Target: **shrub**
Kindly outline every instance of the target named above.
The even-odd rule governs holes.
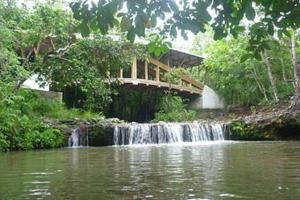
[[[62,147],[64,143],[64,135],[57,129],[49,128],[42,131],[37,131],[37,130],[29,132],[25,134],[25,140],[24,138],[25,144],[25,149],[40,149],[53,148]]]
[[[186,106],[182,98],[178,96],[173,95],[169,93],[166,94],[166,95],[162,97],[160,102],[158,106],[159,111],[155,113],[155,119],[151,121],[154,121],[152,122],[165,121],[191,121],[195,119],[196,117],[196,113],[195,111],[186,109]]]
[[[246,124],[245,122],[241,121],[235,121],[230,124],[230,139],[237,140],[259,140],[264,139],[264,136],[255,125],[251,124]]]
[[[43,117],[46,117],[60,119],[64,119],[78,117],[86,118],[98,116],[98,115],[89,112],[86,114],[74,109],[68,110],[63,103],[53,100],[47,99],[32,91],[28,90],[21,90],[17,92],[13,92],[12,85],[6,84],[0,82],[0,151],[34,149],[39,149],[59,147],[63,145],[64,139],[64,135],[57,129],[50,127],[43,122]]]

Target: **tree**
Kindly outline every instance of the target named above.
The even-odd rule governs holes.
[[[70,4],[75,18],[81,21],[80,27],[83,35],[88,35],[90,31],[100,29],[101,33],[106,34],[111,27],[120,26],[122,31],[126,33],[129,40],[134,42],[135,36],[144,37],[147,29],[155,30],[161,34],[176,37],[179,31],[183,37],[186,37],[186,31],[190,31],[194,33],[205,32],[205,25],[210,24],[214,31],[214,39],[218,39],[225,38],[229,33],[235,37],[247,29],[250,36],[248,49],[249,53],[243,56],[242,60],[253,57],[261,60],[261,52],[270,48],[268,41],[268,37],[276,34],[281,38],[283,35],[290,36],[289,29],[296,30],[300,27],[300,1],[244,0],[235,1],[209,0],[199,0],[190,2],[183,0],[179,6],[172,0],[121,0],[102,0],[89,6],[87,2],[79,0]],[[294,64],[298,82],[300,79],[300,64],[296,60]],[[296,98],[300,104],[300,84],[295,84],[298,86],[295,91]],[[163,27],[158,23],[159,19],[165,22]],[[213,20],[208,10],[216,15]],[[243,23],[243,19],[247,19],[250,23]],[[293,56],[295,61],[296,56]]]
[[[146,52],[142,46],[127,42],[123,40],[115,40],[109,36],[94,35],[93,38],[84,38],[78,39],[65,49],[52,54],[45,64],[47,68],[39,73],[50,80],[52,88],[59,91],[63,91],[69,87],[73,87],[78,88],[83,95],[82,99],[75,99],[82,101],[81,105],[86,108],[96,111],[102,111],[110,103],[113,92],[105,81],[109,80],[112,77],[116,77],[117,73],[120,68],[129,68],[132,63],[132,58],[135,56],[141,59],[146,59],[147,55]]]
[[[178,30],[186,38],[186,31],[190,31],[196,33],[205,31],[205,25],[211,23],[214,31],[214,38],[218,39],[226,37],[229,33],[237,37],[239,33],[244,32],[246,25],[242,23],[245,18],[251,22],[249,31],[251,36],[250,42],[253,49],[257,50],[257,53],[268,46],[264,41],[267,35],[272,35],[276,32],[280,35],[284,34],[289,35],[288,30],[300,28],[300,3],[297,1],[278,1],[264,0],[266,1],[252,0],[226,1],[214,0],[181,1],[179,6],[172,0],[152,0],[148,1],[144,0],[102,0],[89,6],[87,1],[79,0],[70,4],[75,18],[81,21],[80,27],[83,35],[87,35],[92,30],[100,29],[101,33],[106,34],[111,27],[120,26],[122,31],[127,33],[127,38],[132,41],[138,36],[145,36],[146,29],[157,28],[163,34],[168,34],[173,37],[176,37]],[[163,20],[165,25],[161,28],[161,24],[157,23],[158,19]],[[213,20],[207,9],[216,14]],[[260,19],[258,23],[254,21],[256,17]]]
[[[282,44],[278,43],[270,37],[269,42],[271,47],[268,51],[268,59],[267,63],[251,58],[241,63],[240,60],[248,51],[246,50],[249,37],[245,36],[241,36],[236,39],[231,37],[213,42],[207,45],[203,52],[207,55],[206,59],[204,61],[204,66],[200,69],[192,69],[191,74],[203,82],[216,90],[220,95],[224,97],[227,104],[237,106],[246,106],[275,103],[279,100],[285,100],[292,94],[293,88],[291,81],[286,81],[293,78],[292,64],[289,56],[290,54],[287,48]],[[197,42],[192,48],[197,51],[198,47]],[[282,63],[285,64],[284,70],[285,76],[283,76]],[[199,40],[198,36],[196,39]],[[201,50],[202,46],[199,47]],[[204,36],[205,38],[209,36]]]
[[[7,55],[6,63],[2,63],[2,69],[5,64],[6,71],[14,71],[11,81],[15,81],[15,90],[17,90],[30,75],[37,73],[43,70],[44,64],[50,54],[62,47],[64,47],[69,44],[72,38],[72,32],[74,34],[75,22],[71,14],[60,8],[52,7],[52,4],[36,4],[33,9],[29,9],[23,6],[17,6],[16,1],[4,1],[0,3],[0,21],[1,35],[3,35],[0,40],[0,48],[6,48],[5,52]]]

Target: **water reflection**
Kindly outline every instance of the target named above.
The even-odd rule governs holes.
[[[300,199],[300,143],[294,142],[266,142],[226,143],[210,143],[202,145],[172,145],[125,147],[86,148],[33,152],[23,152],[0,154],[0,199],[93,199],[202,199]]]
[[[191,197],[196,198],[205,198],[206,194],[211,194],[213,185],[215,184],[215,177],[222,177],[224,165],[224,150],[221,143],[220,144],[208,145],[191,145],[193,146],[185,145],[144,146],[134,147],[129,147],[115,148],[114,154],[115,162],[118,163],[114,168],[115,179],[118,182],[123,181],[127,184],[120,189],[134,195],[135,191],[142,191],[140,198],[145,198],[150,195],[153,198],[162,199],[167,197],[171,192],[173,197],[182,198],[186,199]],[[221,145],[220,147],[215,146],[217,145]]]

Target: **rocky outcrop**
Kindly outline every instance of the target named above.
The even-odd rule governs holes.
[[[57,120],[45,119],[45,122],[51,126],[59,129],[64,132],[65,136],[65,146],[68,146],[70,134],[71,135],[75,129],[78,130],[79,128],[80,136],[81,137],[85,137],[84,141],[88,141],[81,145],[85,145],[88,144],[88,146],[102,146],[113,145],[113,137],[114,125],[123,123],[125,122],[116,118],[112,118],[106,119],[101,117],[99,118],[94,118],[86,120],[76,118],[68,120],[60,120],[62,121]]]
[[[279,110],[272,110],[265,112],[254,113],[254,114],[245,117],[241,117],[231,121],[230,124],[230,131],[229,138],[235,140],[296,140],[300,140],[300,114],[298,111],[292,110],[287,107]]]

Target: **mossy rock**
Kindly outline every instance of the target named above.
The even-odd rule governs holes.
[[[260,129],[254,124],[250,124],[246,123],[243,121],[234,121],[230,123],[229,128],[229,139],[232,140],[262,140],[266,139],[264,135]]]
[[[113,136],[114,128],[111,126],[106,126],[97,124],[95,125],[89,126],[88,130],[89,142],[89,146],[104,146],[113,145]]]

